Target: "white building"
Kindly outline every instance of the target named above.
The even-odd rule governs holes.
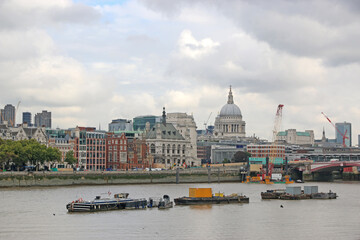
[[[199,165],[201,164],[201,160],[197,158],[197,139],[196,124],[192,115],[189,115],[185,113],[168,113],[166,117],[166,122],[169,123],[173,124],[173,125],[186,140],[190,140],[190,156],[192,159],[191,161],[195,163],[195,165]]]
[[[305,130],[305,132],[299,132],[295,130],[297,129],[289,129],[278,133],[277,136],[277,140],[279,141],[283,141],[289,144],[304,145],[313,145],[314,143],[314,131],[312,130]]]
[[[160,123],[156,123],[151,129],[149,124],[146,131],[146,141],[149,147],[151,156],[153,157],[154,164],[160,164],[166,168],[174,166],[182,166],[185,164],[188,166],[195,166],[196,162],[191,156],[190,152],[191,148],[190,138],[185,139],[174,126],[173,124],[166,122],[165,107],[163,111],[162,122]]]
[[[242,115],[239,107],[235,104],[234,104],[232,92],[230,87],[227,104],[224,105],[221,110],[219,115],[216,117],[215,122],[214,137],[223,139],[228,138],[234,138],[245,137],[245,127],[246,123],[242,119]]]

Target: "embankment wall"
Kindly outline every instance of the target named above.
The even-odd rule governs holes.
[[[42,186],[46,187],[53,186],[65,186],[88,185],[100,185],[123,184],[147,184],[170,183],[176,183],[177,181],[176,170],[168,170],[166,171],[153,171],[147,172],[137,171],[101,172],[33,172],[29,173],[25,172],[4,172],[0,173],[0,188],[9,187],[38,187]],[[214,169],[210,170],[206,169],[193,170],[189,169],[179,171],[178,178],[178,183],[190,183],[213,182],[239,182],[240,180],[239,171],[235,169],[227,169]]]

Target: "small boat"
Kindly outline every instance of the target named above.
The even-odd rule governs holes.
[[[161,197],[153,197],[149,198],[147,207],[149,208],[158,207],[161,200],[162,200]]]
[[[96,196],[94,200],[86,201],[81,198],[77,200],[71,202],[66,205],[68,212],[86,212],[105,211],[110,210],[133,209],[142,209],[146,208],[147,204],[147,199],[132,199],[128,198],[129,193],[121,193],[119,194],[115,194],[113,198],[103,198],[100,196]]]
[[[160,201],[158,207],[160,209],[164,209],[171,208],[173,207],[173,203],[174,202],[170,201],[170,197],[168,195],[164,195],[162,199]]]
[[[211,188],[190,188],[189,191],[189,197],[183,197],[174,199],[176,205],[189,205],[208,204],[212,204],[233,203],[249,203],[249,198],[244,195],[232,194],[226,197],[223,193],[219,193],[212,196],[212,192]]]

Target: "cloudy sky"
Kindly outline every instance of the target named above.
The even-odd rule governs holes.
[[[321,138],[323,126],[329,138],[333,138],[335,130],[320,113],[324,112],[335,122],[352,122],[353,144],[358,144],[357,137],[360,132],[359,92],[360,88],[360,3],[354,0],[302,1],[269,0],[245,1],[186,0],[182,1],[154,0],[123,1],[69,0],[1,0],[0,8],[0,106],[10,103],[14,105],[21,101],[17,121],[21,121],[21,112],[28,111],[35,113],[45,109],[52,112],[54,127],[97,126],[107,129],[107,124],[114,118],[124,118],[131,119],[136,116],[148,114],[161,115],[163,105],[170,112],[186,112],[193,115],[200,130],[211,113],[209,124],[213,124],[215,117],[227,100],[229,85],[233,86],[234,101],[240,108],[246,124],[246,134],[271,139],[276,108],[279,103],[284,104],[282,129],[295,128],[300,131],[313,128],[316,138]]]

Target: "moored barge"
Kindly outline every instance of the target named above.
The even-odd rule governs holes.
[[[286,189],[272,190],[268,190],[265,192],[261,192],[261,198],[264,199],[271,199],[292,200],[313,199],[335,199],[338,197],[336,193],[329,191],[328,193],[318,192],[318,187],[316,186],[304,186],[304,190],[301,190],[301,187],[286,187]]]
[[[101,196],[96,196],[95,200],[86,201],[81,198],[72,202],[68,203],[66,206],[68,212],[85,212],[106,211],[110,210],[133,209],[145,209],[147,205],[147,199],[133,199],[127,198],[129,193],[123,193],[121,194],[115,194],[113,198],[101,198]]]
[[[189,191],[189,197],[185,197],[175,198],[174,201],[176,205],[190,205],[211,204],[218,204],[239,203],[249,203],[249,198],[244,195],[232,194],[228,196],[226,196],[222,193],[217,193],[213,196],[211,188],[190,188]]]

